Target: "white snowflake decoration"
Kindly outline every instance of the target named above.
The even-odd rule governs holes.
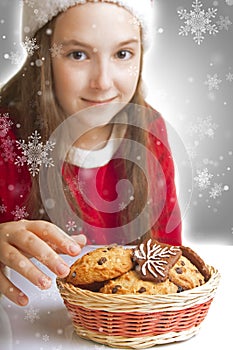
[[[125,209],[127,205],[123,202],[122,201],[119,205],[119,209],[120,211]]]
[[[21,63],[22,59],[23,58],[22,53],[20,53],[19,51],[13,52],[12,50],[9,54],[5,54],[4,57],[4,58],[9,60],[10,61],[12,65],[19,65]]]
[[[76,225],[75,221],[71,220],[69,220],[66,225],[66,227],[68,231],[69,232],[73,232],[77,229],[77,225]]]
[[[49,335],[45,334],[43,336],[42,334],[42,339],[44,342],[48,342],[50,339]]]
[[[0,113],[0,137],[5,137],[9,131],[11,127],[13,124],[14,123],[10,120],[9,115],[9,113]]]
[[[34,308],[31,306],[23,312],[25,312],[25,314],[24,319],[30,321],[30,323],[34,323],[36,319],[37,320],[40,319],[39,313],[39,309]]]
[[[226,74],[226,81],[231,82],[229,83],[233,82],[233,73],[230,72]]]
[[[33,8],[35,5],[35,0],[23,0],[26,5],[29,5],[27,6]]]
[[[209,195],[210,193],[210,198],[213,198],[214,199],[222,195],[222,193],[224,189],[224,187],[223,189],[221,182],[220,184],[214,183],[214,185],[210,190]]]
[[[219,90],[219,85],[221,84],[222,80],[220,79],[219,78],[217,74],[215,74],[212,76],[209,74],[207,74],[207,79],[204,83],[206,84],[204,85],[208,85],[208,89],[209,91],[214,90]]]
[[[143,260],[145,260],[145,263],[141,266],[141,271],[144,276],[146,275],[147,269],[156,279],[158,276],[158,274],[164,277],[165,277],[164,270],[165,270],[164,265],[168,264],[168,263],[165,259],[172,255],[174,256],[179,250],[177,247],[171,246],[170,248],[166,247],[162,248],[160,244],[155,244],[151,246],[152,239],[148,239],[146,246],[146,250],[145,248],[145,244],[143,243],[140,244],[139,249],[135,250],[134,254],[135,254],[136,258]]]
[[[13,140],[8,136],[2,140],[0,148],[1,146],[2,150],[2,156],[5,162],[6,162],[10,161],[13,162],[16,156],[16,154],[14,150],[15,140]]]
[[[218,125],[217,124],[213,122],[213,120],[212,116],[207,116],[206,118],[202,118],[198,117],[196,123],[191,124],[189,128],[188,132],[191,136],[195,134],[198,138],[200,140],[204,139],[206,137],[214,138],[215,132],[218,127]]]
[[[195,159],[197,157],[197,153],[196,146],[192,144],[190,144],[190,143],[186,145],[186,150],[188,154],[191,159]]]
[[[48,50],[51,52],[51,55],[53,58],[61,56],[63,48],[63,46],[64,45],[60,44],[53,43],[52,47]]]
[[[218,21],[216,22],[218,25],[219,30],[223,30],[224,29],[228,31],[229,28],[228,28],[232,23],[227,15],[226,17],[220,16]]]
[[[210,35],[218,33],[218,29],[216,25],[211,23],[213,18],[215,18],[218,9],[208,8],[207,13],[202,9],[203,5],[200,0],[195,0],[192,4],[193,9],[188,13],[186,9],[182,9],[177,11],[179,16],[181,20],[185,20],[185,25],[180,27],[179,35],[187,36],[190,33],[195,36],[193,38],[198,45],[200,45],[204,39],[204,34],[209,33]]]
[[[6,207],[3,203],[1,206],[0,204],[0,213],[2,213],[2,214],[6,212],[7,208],[7,205]]]
[[[131,65],[128,69],[129,75],[131,76],[135,76],[136,77],[138,75],[139,71],[137,67],[138,66],[133,66]]]
[[[13,215],[14,215],[14,221],[22,220],[23,219],[29,216],[29,215],[26,210],[25,206],[21,207],[19,207],[18,204],[15,208],[15,210],[10,213]]]
[[[28,143],[25,142],[25,140],[16,141],[17,148],[22,150],[22,155],[17,157],[15,164],[22,166],[26,163],[29,168],[29,172],[34,176],[39,173],[39,167],[43,164],[47,167],[54,166],[52,158],[48,158],[49,151],[52,151],[56,142],[48,141],[44,144],[40,142],[41,136],[36,130],[32,135],[28,137]]]
[[[200,190],[204,190],[208,188],[211,184],[210,180],[213,176],[213,175],[209,173],[207,168],[202,169],[204,170],[197,170],[197,176],[194,177],[195,184],[197,185]]]
[[[33,56],[34,52],[39,49],[39,47],[36,43],[36,38],[30,38],[26,36],[25,40],[26,41],[22,42],[22,46],[24,47],[27,52],[27,53],[29,56]]]

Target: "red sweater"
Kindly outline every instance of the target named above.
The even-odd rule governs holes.
[[[83,217],[83,221],[88,223],[88,232],[82,232],[87,234],[89,243],[93,242],[99,244],[103,244],[108,243],[108,236],[101,234],[101,228],[110,228],[118,227],[119,223],[119,210],[110,212],[104,206],[109,204],[117,198],[116,186],[120,179],[123,178],[124,171],[122,167],[122,162],[119,158],[115,157],[110,162],[105,165],[98,168],[86,169],[80,168],[74,165],[71,166],[71,172],[67,172],[66,163],[63,168],[63,175],[71,190],[81,210]],[[31,178],[30,173],[26,165],[20,166],[15,164],[15,159],[20,153],[16,146],[15,127],[6,111],[0,109],[0,222],[4,222],[18,220],[25,218],[30,219],[30,216],[24,203],[30,191],[31,183]],[[162,242],[177,245],[181,245],[181,220],[179,207],[177,201],[176,190],[174,180],[174,167],[168,143],[165,124],[162,118],[158,116],[151,126],[150,144],[149,147],[151,151],[156,157],[159,163],[158,167],[163,175],[162,188],[164,199],[159,215],[152,229],[152,233]],[[153,197],[153,189],[151,195],[151,206],[157,206],[161,200],[158,200],[158,195]],[[155,178],[152,172],[151,177],[152,183]],[[118,153],[122,152],[123,144]],[[79,178],[78,183],[73,180]],[[76,185],[79,184],[83,187],[81,188]],[[96,177],[96,182],[92,180]],[[88,204],[85,199],[88,198]]]

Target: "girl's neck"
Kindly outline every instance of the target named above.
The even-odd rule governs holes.
[[[91,150],[95,150],[103,148],[111,136],[113,125],[112,123],[97,128],[95,128],[81,136],[73,145],[75,147],[82,149]]]

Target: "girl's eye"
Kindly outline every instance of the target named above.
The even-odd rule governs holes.
[[[131,58],[132,57],[132,53],[130,51],[126,50],[120,50],[116,55],[118,59],[123,60],[127,60]]]
[[[75,51],[71,53],[68,56],[75,60],[82,61],[86,59],[87,59],[87,55],[82,51]]]

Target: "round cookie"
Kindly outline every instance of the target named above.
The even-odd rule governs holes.
[[[141,280],[136,271],[132,270],[115,279],[107,282],[100,290],[101,293],[110,294],[150,294],[148,295],[165,294],[176,293],[179,291],[177,286],[168,279],[165,282],[157,283],[146,281]]]
[[[205,281],[204,277],[199,271],[196,266],[191,263],[186,257],[182,256],[181,256],[175,265],[170,269],[169,274],[169,280],[175,284],[179,287],[180,291],[185,290],[191,289],[199,286],[205,283]]]
[[[105,246],[97,249],[86,254],[76,261],[70,268],[70,272],[66,279],[67,282],[72,284],[76,286],[90,284],[97,282],[105,281],[119,276],[130,270],[133,266],[132,257],[132,249],[125,249],[121,246]]]

